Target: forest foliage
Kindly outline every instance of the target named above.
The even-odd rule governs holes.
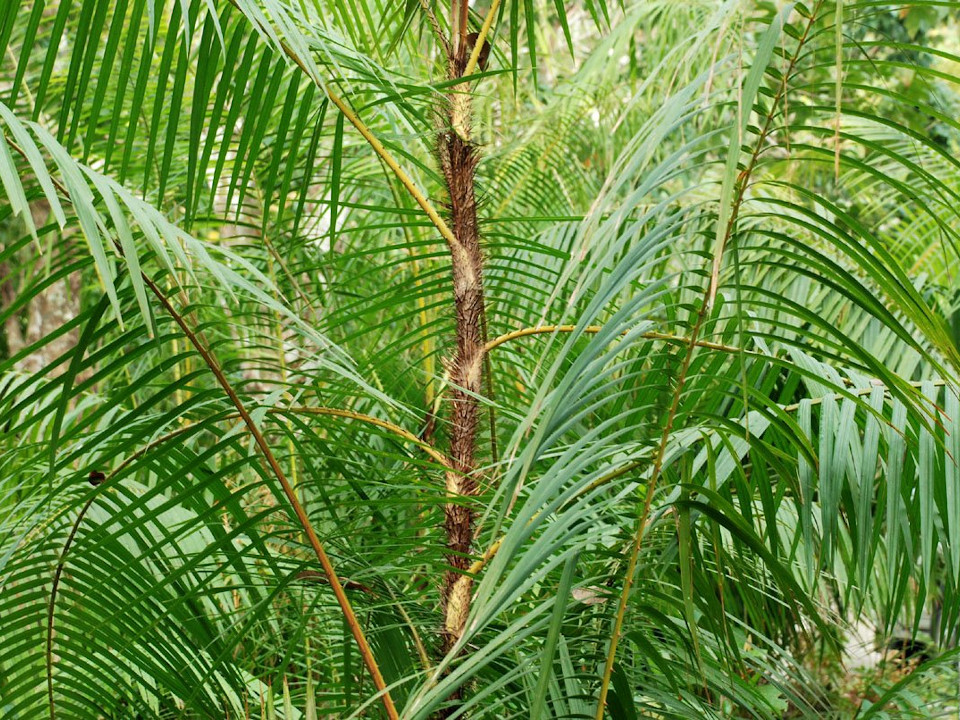
[[[677,0],[504,0],[7,0],[0,7],[0,714],[4,719],[163,718],[715,718],[924,717],[956,706],[956,639],[960,625],[960,9],[956,2]],[[929,661],[848,672],[854,624],[874,627],[880,647],[901,636],[925,638]]]

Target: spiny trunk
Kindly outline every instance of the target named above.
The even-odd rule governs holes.
[[[468,502],[477,492],[475,453],[479,409],[477,399],[481,392],[484,345],[483,340],[484,306],[481,258],[474,178],[477,161],[476,152],[469,138],[470,100],[466,92],[459,88],[450,98],[448,125],[438,138],[439,157],[447,187],[452,230],[457,242],[451,246],[457,344],[455,356],[448,365],[452,387],[451,402],[450,454],[454,470],[446,474],[446,488],[449,501],[445,510],[445,527],[449,552],[448,560],[453,569],[446,576],[443,590],[444,612],[444,652],[448,651],[462,635],[470,606],[472,580],[463,572],[468,568],[473,529],[473,512]],[[466,61],[465,46],[461,45],[458,56],[451,64],[453,74],[461,74]]]

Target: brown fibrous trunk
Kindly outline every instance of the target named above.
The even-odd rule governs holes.
[[[482,389],[484,304],[481,254],[474,179],[477,162],[476,150],[469,138],[470,109],[469,94],[456,90],[450,98],[449,121],[437,140],[440,162],[447,186],[451,227],[456,242],[450,244],[456,323],[456,352],[448,367],[451,384],[450,454],[452,469],[446,473],[447,504],[445,510],[445,522],[450,570],[444,579],[444,651],[448,651],[463,634],[470,605],[472,579],[466,575],[473,534],[473,511],[468,503],[477,492],[475,451],[479,409],[477,399]],[[461,46],[459,55],[452,63],[452,74],[462,73],[465,62],[465,48]]]

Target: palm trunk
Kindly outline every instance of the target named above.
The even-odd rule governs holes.
[[[469,136],[471,108],[469,94],[456,87],[450,98],[447,128],[438,137],[438,153],[448,192],[452,231],[457,241],[451,248],[456,324],[456,352],[449,364],[452,393],[450,452],[453,468],[446,476],[448,503],[445,510],[445,528],[449,553],[448,560],[454,570],[448,571],[444,584],[444,652],[449,651],[462,636],[470,606],[472,581],[464,572],[468,567],[473,531],[473,512],[468,500],[477,494],[475,451],[484,354],[483,327],[485,322],[481,256],[474,179],[478,156]],[[451,75],[460,76],[466,63],[466,45],[457,41],[455,55],[451,60]]]

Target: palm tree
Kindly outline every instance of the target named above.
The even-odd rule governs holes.
[[[930,1],[896,7],[870,2],[754,3],[420,2],[232,0],[10,0],[0,10],[0,284],[4,327],[0,400],[0,706],[4,718],[641,717],[866,717],[930,712],[915,689],[957,657],[948,650],[910,672],[882,667],[851,705],[826,676],[852,619],[870,617],[883,639],[938,607],[937,641],[946,647],[960,626],[960,491],[956,257],[960,192],[957,6]]]

